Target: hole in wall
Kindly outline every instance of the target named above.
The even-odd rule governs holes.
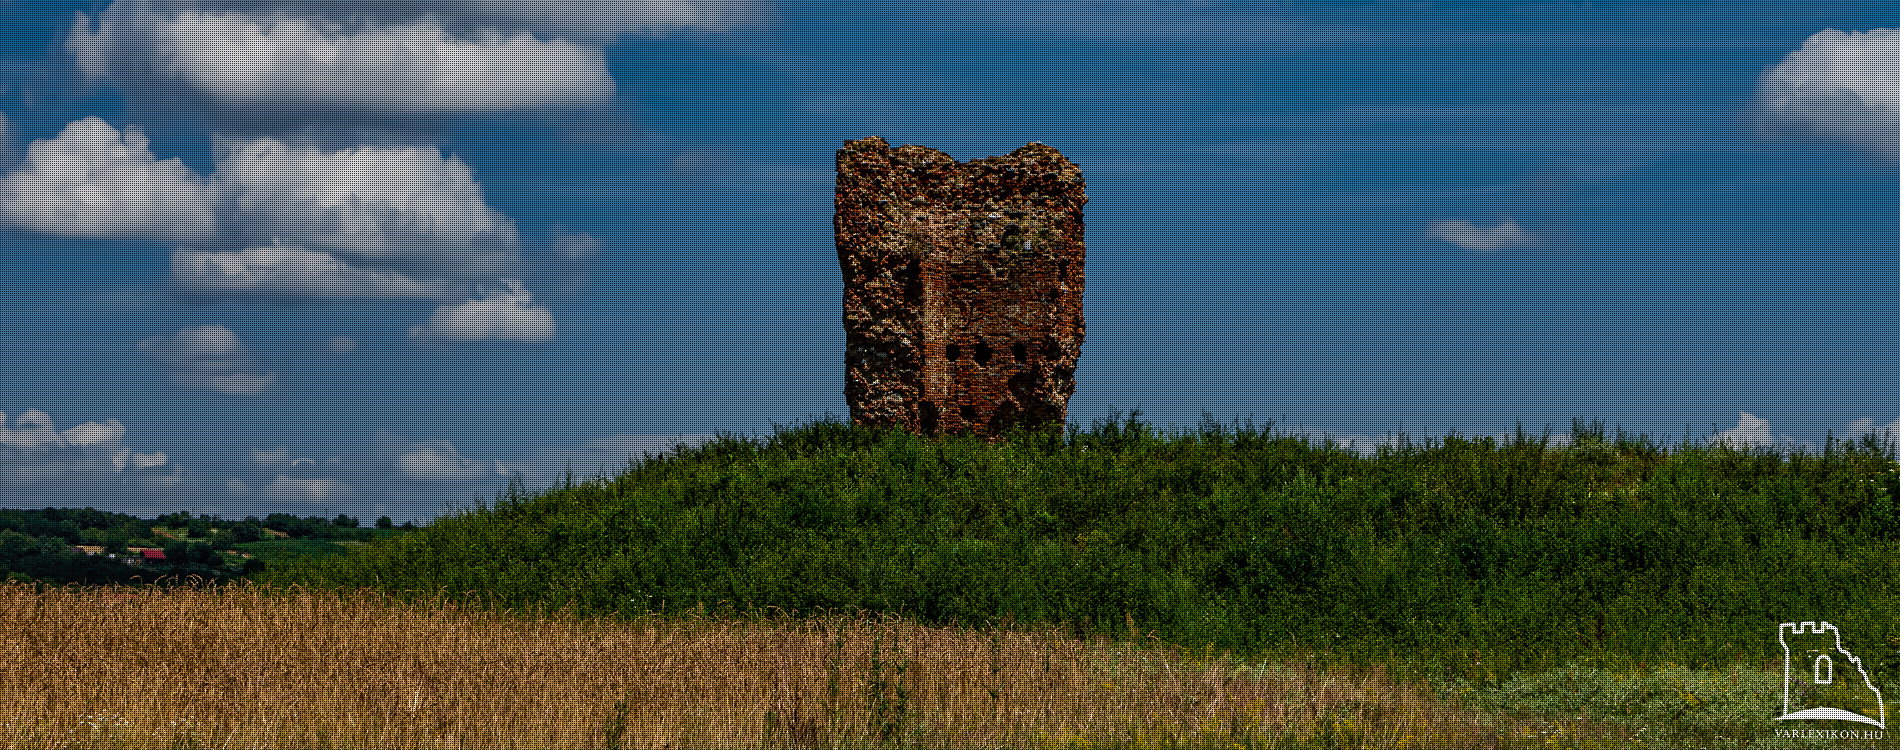
[[[935,434],[938,430],[938,422],[939,418],[938,409],[934,402],[926,401],[919,406],[919,425],[926,434]]]
[[[923,294],[923,280],[919,271],[919,265],[917,261],[912,261],[904,270],[906,282],[905,291],[905,297],[908,304],[914,307],[921,303]]]
[[[967,404],[959,405],[959,413],[966,425],[972,426],[976,423],[977,414],[975,408],[971,405]]]
[[[974,358],[980,366],[988,366],[990,362],[992,353],[990,347],[985,342],[980,342],[975,346]]]
[[[1020,422],[1017,404],[1012,400],[1005,399],[1002,403],[998,405],[992,415],[989,427],[993,432],[1000,432]]]
[[[951,361],[956,361],[960,359],[960,349],[958,345],[953,342],[946,347],[946,357]]]
[[[1028,357],[1026,347],[1022,342],[1018,342],[1011,345],[1011,352],[1014,358],[1017,363],[1023,363],[1027,361]]]
[[[1036,400],[1032,398],[1037,382],[1036,376],[1030,372],[1020,372],[1010,378],[1008,382],[1008,388],[1014,399],[1023,403],[1032,403]]]

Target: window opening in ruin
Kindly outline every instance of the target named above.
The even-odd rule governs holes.
[[[1033,372],[1025,371],[1012,376],[1008,382],[1009,391],[1015,398],[1027,403],[1031,402],[1037,378]]]
[[[976,420],[976,412],[975,407],[969,404],[964,404],[959,406],[959,412],[966,425],[974,427]]]
[[[986,342],[980,342],[976,345],[974,356],[977,362],[981,366],[988,366],[991,359],[991,350]]]
[[[934,434],[938,428],[938,409],[935,403],[930,401],[923,401],[919,408],[919,418],[920,426],[926,434]]]
[[[999,432],[1015,425],[1018,421],[1018,407],[1013,400],[1005,399],[993,411],[989,427],[992,432]]]
[[[951,361],[957,361],[960,357],[960,350],[958,344],[952,343],[946,347],[946,356]]]
[[[1011,345],[1011,351],[1015,361],[1018,363],[1023,363],[1027,361],[1027,353],[1025,344],[1018,342]]]
[[[912,261],[905,270],[907,281],[905,291],[906,302],[915,307],[921,302],[923,295],[923,281],[918,262]]]

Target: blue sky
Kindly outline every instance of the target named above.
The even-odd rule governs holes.
[[[0,506],[85,505],[131,513],[339,513],[423,520],[497,490],[515,473],[543,485],[568,464],[584,476],[678,441],[844,413],[840,277],[830,224],[835,149],[873,134],[976,159],[1041,140],[1079,164],[1088,182],[1086,338],[1069,416],[1076,423],[1135,406],[1162,426],[1251,417],[1366,448],[1392,436],[1488,435],[1591,418],[1654,436],[1807,447],[1900,424],[1900,14],[1890,2],[1688,3],[805,3],[725,2],[573,3],[136,0],[0,3]]]

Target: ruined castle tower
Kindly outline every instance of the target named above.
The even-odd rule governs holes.
[[[993,435],[1011,426],[1064,422],[1083,339],[1084,181],[1080,170],[1052,147],[1032,142],[1006,155],[960,163],[942,151],[910,144],[893,149],[881,137],[848,142],[838,151],[834,227],[844,286],[843,320],[846,336],[846,396],[855,425],[896,425],[921,434],[967,431]]]

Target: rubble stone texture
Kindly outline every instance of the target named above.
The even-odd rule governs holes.
[[[837,251],[844,280],[843,321],[846,334],[846,396],[855,425],[900,426],[918,434],[967,431],[993,436],[1013,425],[1063,424],[1083,341],[1084,181],[1080,170],[1055,149],[1033,141],[1007,155],[961,162],[935,149],[912,145],[895,148],[876,136],[846,143],[838,152],[834,224]]]

